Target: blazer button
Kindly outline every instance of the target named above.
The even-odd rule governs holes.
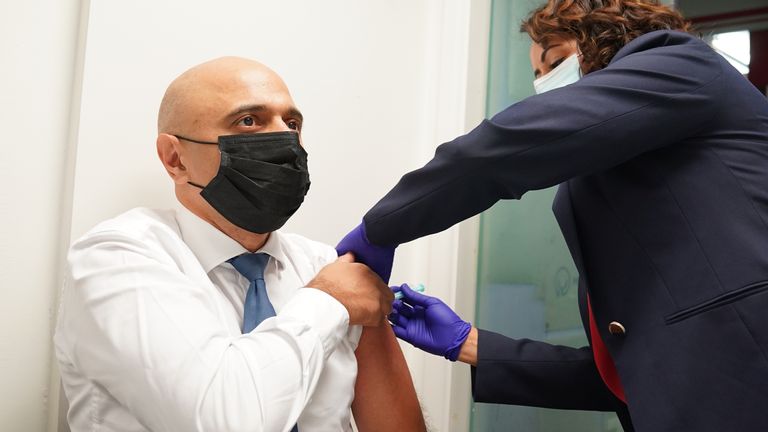
[[[616,321],[613,321],[609,323],[608,328],[609,332],[614,335],[623,335],[627,332],[626,331],[625,327],[620,323]]]

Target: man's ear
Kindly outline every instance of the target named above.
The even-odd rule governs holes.
[[[161,133],[157,137],[156,141],[157,153],[163,165],[170,176],[176,184],[184,184],[189,180],[187,168],[182,164],[180,155],[181,147],[179,140],[174,136],[169,134]]]

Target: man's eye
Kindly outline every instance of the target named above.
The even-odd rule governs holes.
[[[254,126],[255,124],[255,119],[251,116],[245,116],[237,123],[244,126]]]
[[[561,58],[552,63],[550,67],[552,69],[554,69],[560,65],[565,60],[564,56],[563,58]]]
[[[294,130],[298,130],[300,129],[300,125],[298,121],[294,120],[291,120],[287,122],[287,126],[291,129]]]

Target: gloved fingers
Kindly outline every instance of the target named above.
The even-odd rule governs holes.
[[[401,286],[396,285],[394,286],[389,286],[390,290],[395,294],[395,301],[399,301],[398,297],[402,298],[402,294],[397,295],[399,294],[397,293],[401,293]]]
[[[403,296],[403,300],[407,303],[414,306],[418,305],[419,306],[427,307],[434,304],[438,303],[442,303],[442,301],[436,298],[425,295],[411,289],[408,284],[404,284],[400,286]]]
[[[389,314],[388,318],[390,322],[391,323],[396,326],[400,327],[407,328],[409,320],[408,318],[396,312]]]
[[[390,286],[391,291],[397,295],[397,293],[400,293],[399,297],[403,299],[404,292],[403,294],[403,289],[406,288],[410,289],[409,285],[406,283],[403,284]]]
[[[395,325],[392,326],[392,327],[394,334],[395,332],[396,337],[402,340],[406,341],[410,343],[410,342],[407,338],[407,332],[406,328]]]
[[[404,303],[400,300],[395,300],[392,305],[392,310],[397,313],[405,316],[409,318],[413,317],[414,310],[411,306]]]
[[[387,284],[391,274],[396,245],[379,245],[370,243],[367,237],[364,221],[347,234],[336,246],[336,250],[339,255],[343,255],[347,252],[353,252],[357,262],[364,264],[372,269]]]
[[[361,248],[365,243],[362,228],[360,225],[358,225],[344,236],[337,245],[336,248],[337,254],[340,256],[345,254],[348,252],[361,249]]]

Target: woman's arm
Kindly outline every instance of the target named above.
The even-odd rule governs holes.
[[[551,408],[605,411],[616,411],[623,408],[623,403],[613,395],[600,378],[590,347],[575,348],[526,339],[515,339],[484,330],[473,329],[476,335],[475,365],[472,369],[472,393],[475,401]]]
[[[703,131],[721,107],[719,103],[722,87],[720,57],[701,41],[691,36],[675,32],[656,32],[637,39],[623,49],[605,69],[590,73],[574,84],[528,98],[509,107],[466,134],[438,147],[433,159],[423,167],[404,175],[396,186],[364,216],[366,238],[371,244],[395,246],[445,229],[488,208],[500,199],[518,199],[526,192],[556,185],[575,177],[609,169],[646,152],[680,142]]]
[[[458,361],[468,364],[472,366],[477,366],[478,344],[478,329],[473,326],[469,333],[467,338],[462,345],[459,354]]]
[[[357,427],[362,432],[389,431],[426,431],[425,424],[409,371],[402,352],[389,325],[385,321],[378,327],[364,327],[356,353],[358,364],[358,375],[355,387],[355,396],[352,406],[353,413]]]

